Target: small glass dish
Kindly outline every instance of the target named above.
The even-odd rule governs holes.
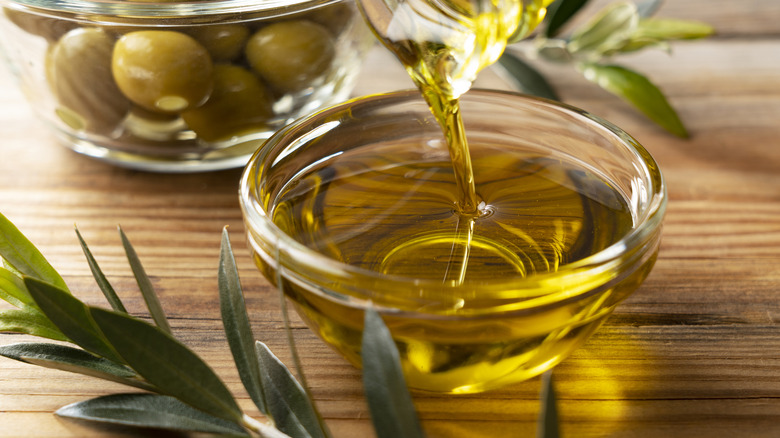
[[[289,0],[261,2],[246,0],[187,1],[103,0],[0,0],[0,48],[33,109],[57,134],[60,140],[74,151],[125,167],[158,172],[191,172],[243,167],[259,144],[284,124],[318,109],[347,99],[366,53],[375,41],[351,0]]]
[[[441,130],[416,90],[361,97],[302,118],[273,135],[249,162],[240,183],[240,199],[253,259],[261,272],[273,285],[278,283],[309,327],[355,365],[359,367],[363,310],[371,306],[381,314],[396,341],[407,382],[412,389],[440,393],[472,393],[526,380],[553,367],[581,345],[628,295],[638,288],[652,268],[659,248],[666,196],[662,174],[650,154],[626,133],[609,123],[570,106],[509,92],[472,90],[461,98],[461,109],[472,154],[477,191],[489,212],[493,205],[513,204],[515,192],[524,199],[516,214],[524,217],[517,227],[506,226],[517,251],[480,236],[481,215],[470,238],[452,238],[441,228],[456,228],[450,191],[439,189],[453,177]],[[587,222],[578,230],[558,204],[570,203]],[[446,278],[452,260],[468,258],[464,275],[455,280]],[[397,216],[412,198],[424,201],[413,215]],[[604,207],[622,211],[623,225],[616,225]],[[470,246],[471,252],[454,258],[447,248]],[[529,239],[536,228],[551,238]],[[381,245],[389,247],[375,263],[372,259]],[[518,185],[504,176],[522,172]],[[440,198],[446,199],[443,207],[428,211]],[[413,189],[392,195],[402,184]],[[512,259],[509,271],[498,265]],[[385,192],[393,198],[384,206]],[[587,248],[576,257],[574,248]],[[490,213],[498,217],[503,206]],[[405,236],[406,228],[418,230]],[[570,233],[574,239],[559,238]]]

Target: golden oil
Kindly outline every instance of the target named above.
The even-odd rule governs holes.
[[[285,281],[283,287],[307,322],[323,338],[358,366],[365,299],[380,309],[393,309],[382,314],[398,344],[405,373],[411,387],[439,392],[472,392],[531,377],[567,354],[593,331],[622,293],[606,293],[560,305],[544,306],[544,297],[568,288],[575,295],[615,273],[611,271],[586,278],[561,279],[538,284],[536,290],[518,291],[510,286],[532,276],[542,277],[610,246],[630,230],[634,220],[624,197],[602,178],[573,163],[486,141],[475,142],[471,152],[479,204],[477,216],[466,216],[458,211],[454,173],[445,144],[435,141],[402,143],[393,140],[344,151],[286,183],[273,202],[272,221],[285,233],[312,250],[339,262],[379,274],[375,277],[352,277],[349,284],[337,284],[338,278],[317,280],[331,290],[348,295],[353,291],[368,291],[354,303],[322,294],[302,281]],[[268,278],[275,278],[269,262],[256,258]],[[504,284],[497,290],[490,285],[498,280]]]
[[[448,144],[457,185],[457,207],[463,215],[475,215],[480,201],[476,197],[469,149],[460,112],[459,97],[469,89],[480,71],[498,60],[509,41],[520,38],[535,28],[545,15],[545,6],[552,0],[361,0],[359,5],[376,36],[401,62],[439,122]]]
[[[635,289],[648,273],[654,257],[639,259],[628,274],[617,272],[614,266],[556,276],[558,270],[601,251],[620,240],[635,225],[630,207],[620,190],[573,159],[480,137],[469,147],[458,100],[470,87],[478,72],[498,58],[509,40],[529,31],[542,19],[547,1],[493,0],[420,0],[375,2],[363,0],[360,5],[379,38],[398,56],[421,92],[441,128],[444,137],[415,141],[394,138],[392,131],[367,145],[339,150],[296,172],[282,171],[286,182],[258,194],[276,227],[307,248],[363,272],[330,274],[327,266],[303,272],[292,269],[277,276],[280,256],[255,248],[255,262],[270,280],[282,278],[282,287],[312,329],[359,367],[363,309],[368,305],[378,308],[396,340],[409,387],[421,390],[452,393],[476,392],[524,380],[549,369],[585,340],[623,297]],[[314,148],[292,148],[283,161],[308,160]]]

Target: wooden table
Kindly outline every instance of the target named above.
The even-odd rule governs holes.
[[[570,69],[541,64],[565,101],[607,118],[633,134],[658,159],[668,181],[669,199],[664,238],[657,265],[645,284],[619,308],[606,325],[581,349],[555,369],[564,437],[780,437],[780,37],[780,4],[775,0],[677,0],[666,2],[660,15],[704,20],[716,26],[719,35],[705,41],[674,44],[673,56],[658,51],[623,57],[619,61],[647,74],[666,92],[693,135],[687,141],[668,135],[612,96],[586,82]],[[221,228],[229,224],[256,335],[290,363],[276,295],[254,268],[246,250],[236,191],[240,170],[184,175],[151,174],[113,167],[61,148],[29,110],[6,70],[1,71],[0,88],[0,210],[35,242],[81,298],[92,304],[102,303],[72,229],[76,223],[133,314],[143,315],[143,304],[123,255],[116,229],[118,223],[127,231],[154,282],[177,335],[210,362],[249,412],[255,414],[234,370],[219,318],[216,275]],[[124,390],[120,385],[0,359],[0,436],[135,436],[126,428],[94,428],[58,418],[51,413],[66,404]],[[503,437],[532,436],[538,411],[539,379],[487,394],[453,397],[416,395],[416,406],[431,437]],[[318,405],[336,437],[368,437],[372,434],[358,373],[297,322],[293,322],[304,365]],[[376,49],[355,94],[409,87],[409,82],[391,58]],[[1,334],[0,345],[28,339],[20,335]],[[504,86],[487,76],[490,86]]]

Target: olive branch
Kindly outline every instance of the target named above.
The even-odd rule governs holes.
[[[203,359],[174,337],[152,284],[128,238],[120,227],[119,232],[125,253],[153,323],[131,315],[101,270],[77,228],[76,233],[94,278],[112,309],[87,305],[74,296],[61,276],[31,242],[4,216],[0,213],[0,297],[15,308],[0,310],[0,331],[29,335],[54,340],[58,343],[26,342],[0,346],[0,356],[39,366],[77,373],[122,384],[143,391],[113,394],[71,404],[56,411],[59,416],[97,422],[239,437],[294,438],[330,438],[331,434],[307,389],[265,344],[254,339],[227,230],[223,228],[218,273],[218,284],[222,321],[230,349],[241,381],[255,405],[264,417],[258,420],[245,414],[223,382]],[[366,399],[377,436],[381,438],[423,438],[424,432],[402,373],[396,346],[380,315],[372,309],[366,309],[362,345],[363,377]],[[539,437],[558,437],[557,409],[550,373],[543,377],[540,414],[537,431]],[[304,376],[298,363],[298,376]],[[285,324],[291,341],[289,324]]]
[[[662,128],[679,137],[688,138],[688,132],[680,118],[659,87],[642,74],[613,62],[618,55],[654,48],[671,51],[670,41],[706,38],[715,32],[710,25],[696,21],[653,17],[663,0],[647,0],[639,2],[621,1],[608,5],[583,24],[564,36],[563,31],[572,19],[587,4],[589,0],[555,0],[547,9],[547,14],[538,34],[534,36],[521,53],[517,50],[507,50],[499,60],[498,64],[511,82],[522,92],[555,100],[561,100],[551,84],[533,65],[536,61],[570,65],[586,79],[629,103]]]

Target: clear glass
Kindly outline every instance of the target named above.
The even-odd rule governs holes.
[[[291,0],[262,2],[241,0],[147,2],[135,0],[0,0],[0,49],[35,111],[67,146],[79,152],[121,166],[150,171],[189,172],[243,167],[261,142],[290,121],[321,108],[347,99],[361,66],[362,59],[374,41],[353,3],[347,0]]]
[[[382,315],[398,345],[406,378],[412,389],[443,393],[465,393],[482,391],[525,380],[553,367],[584,342],[628,295],[638,288],[653,266],[659,246],[666,201],[665,188],[660,170],[648,152],[625,132],[607,122],[570,106],[508,92],[473,90],[462,96],[463,117],[473,154],[481,155],[486,144],[496,151],[526,157],[532,168],[540,163],[563,163],[576,175],[594,175],[624,203],[629,224],[598,251],[545,270],[531,269],[519,274],[495,273],[450,282],[363,266],[362,260],[346,263],[292,237],[280,227],[282,198],[293,191],[330,190],[329,184],[341,184],[333,173],[361,173],[357,160],[345,167],[338,164],[357,153],[379,148],[387,152],[380,175],[389,173],[409,155],[405,149],[393,154],[394,145],[415,145],[422,160],[440,160],[442,155],[430,148],[443,144],[442,132],[417,90],[362,97],[295,121],[270,138],[251,160],[241,179],[240,199],[254,261],[264,276],[275,285],[280,278],[282,289],[311,329],[358,367],[360,363],[360,343],[364,308],[373,307]],[[371,217],[378,193],[394,188],[383,181],[373,186],[373,192],[367,190],[354,209],[355,220],[343,227],[350,236],[359,236],[366,225],[383,219]],[[474,160],[477,192],[485,192],[486,179],[505,170],[498,166],[482,172],[482,159]],[[304,218],[316,224],[341,200],[326,197],[321,203],[322,215]],[[433,253],[430,262],[420,262],[421,272],[439,269]],[[367,254],[377,240],[354,238],[356,245],[365,245]],[[402,254],[408,259],[427,249],[424,245]],[[314,188],[310,175],[329,180]],[[539,207],[534,200],[527,204],[529,214]],[[549,216],[542,220],[553,223],[562,218]],[[485,242],[473,240],[474,252]],[[408,172],[401,177],[415,177],[421,172]],[[400,234],[398,248],[403,247],[405,236]],[[588,195],[587,181],[581,192]]]

